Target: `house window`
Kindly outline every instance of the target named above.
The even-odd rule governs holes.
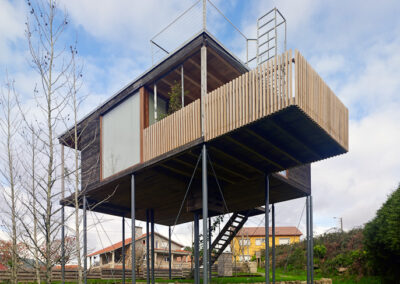
[[[250,255],[240,255],[239,257],[239,261],[243,262],[241,261],[247,261],[245,262],[250,261],[251,257],[250,259]]]
[[[167,262],[169,262],[169,257],[164,257],[164,261]]]
[[[242,246],[249,246],[250,244],[250,239],[239,239],[239,245]]]
[[[291,244],[290,243],[290,238],[279,238],[279,245]]]
[[[256,239],[255,244],[256,246],[260,246],[264,244],[265,244],[265,239],[263,238],[259,238],[261,239]]]
[[[142,244],[145,245],[146,243],[145,239],[144,241],[143,239]]]
[[[158,245],[158,241],[156,241],[155,244],[155,248],[159,248]]]

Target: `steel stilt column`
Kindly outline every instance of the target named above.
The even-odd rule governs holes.
[[[265,180],[265,278],[266,284],[269,284],[269,175],[266,175]]]
[[[309,198],[310,208],[310,267],[310,278],[312,284],[314,281],[314,272],[313,253],[313,203],[311,194]]]
[[[171,250],[171,226],[169,226],[169,235],[168,244],[169,256],[168,260],[169,258],[169,279],[172,279],[171,270],[172,268],[171,265],[172,267],[171,263],[172,265],[171,259],[172,255]]]
[[[135,249],[136,249],[135,243],[136,233],[135,218],[136,220],[135,209],[135,177],[133,174],[131,177],[131,241],[131,262],[132,284],[136,283],[136,253]]]
[[[125,218],[123,215],[122,220],[122,283],[125,284]]]
[[[272,206],[272,243],[272,283],[275,284],[275,271],[276,263],[275,246],[276,246],[275,241],[275,207],[273,203]]]
[[[155,282],[155,276],[154,271],[155,261],[154,240],[155,236],[154,231],[154,209],[152,209],[150,210],[151,216],[151,280],[152,284],[156,283]]]
[[[84,267],[84,283],[87,284],[87,216],[86,212],[87,208],[87,202],[86,195],[84,195],[83,198],[83,244],[84,242],[83,247]]]
[[[200,272],[199,251],[199,214],[200,213],[196,212],[194,214],[194,255],[195,271],[194,276],[195,284],[199,284],[200,282]]]
[[[208,244],[207,240],[208,234],[208,226],[207,222],[208,216],[208,192],[207,169],[207,151],[206,146],[207,145],[203,144],[202,155],[202,207],[203,229],[203,283],[206,284],[208,283]]]
[[[209,280],[211,284],[212,276],[212,272],[211,255],[211,250],[212,240],[211,242],[212,237],[211,222],[211,216],[208,221],[209,225],[208,223],[209,232],[208,237],[209,253]]]
[[[150,236],[149,224],[150,218],[149,213],[149,209],[146,209],[146,248],[146,269],[147,275],[146,280],[147,278],[147,284],[151,283],[150,282],[150,246],[149,242]]]
[[[65,210],[64,205],[62,205],[61,212],[61,224],[62,222],[61,229],[61,272],[62,284],[65,284]]]
[[[310,219],[309,200],[309,196],[307,196],[306,199],[306,235],[307,253],[307,284],[310,284],[311,275],[310,270]]]

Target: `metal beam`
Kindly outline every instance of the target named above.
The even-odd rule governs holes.
[[[154,243],[154,236],[155,238],[154,229],[154,209],[150,209],[151,217],[151,283],[154,284],[155,284],[155,276],[154,271],[155,261],[154,256],[155,258]]]
[[[212,267],[211,256],[212,250],[211,252],[212,242],[212,238],[211,221],[211,216],[208,220],[209,230],[208,238],[209,252],[209,281],[211,284],[212,278]]]
[[[61,212],[61,224],[62,222],[61,229],[61,272],[62,284],[65,284],[65,209],[64,205],[62,205]]]
[[[307,196],[306,199],[306,233],[307,255],[307,284],[310,284],[310,275],[311,277],[310,268],[310,219],[309,200],[309,196]]]
[[[169,279],[172,279],[171,270],[172,269],[171,260],[172,253],[171,252],[171,226],[169,226],[169,237],[168,242],[169,258]]]
[[[268,173],[265,177],[265,278],[266,284],[269,284],[269,175]]]
[[[201,129],[202,137],[206,136],[205,135],[205,97],[207,94],[207,48],[204,44],[201,48]],[[204,2],[207,0],[203,0]]]
[[[281,165],[275,162],[261,154],[257,151],[245,145],[244,143],[240,142],[237,140],[228,135],[225,135],[224,138],[237,145],[251,153],[255,155],[261,159],[267,162],[280,169],[280,170],[284,170],[285,168]]]
[[[122,283],[125,284],[125,218],[123,215],[122,220]],[[134,238],[132,238],[132,242],[134,242]]]
[[[199,250],[199,213],[196,211],[194,214],[194,257],[195,269],[194,278],[195,284],[199,284],[200,282],[200,273]]]
[[[276,151],[280,152],[291,160],[299,165],[303,164],[303,163],[299,161],[299,160],[289,153],[281,149],[282,148],[275,145],[275,144],[263,136],[260,135],[246,127],[244,127],[243,130],[260,140],[272,147]]]
[[[151,283],[150,282],[150,246],[149,241],[150,237],[149,222],[150,222],[149,209],[146,209],[146,268],[147,276],[146,274],[147,284]]]
[[[132,284],[136,283],[136,253],[135,249],[136,249],[135,243],[136,231],[135,221],[136,217],[135,210],[135,178],[134,174],[132,174],[131,179],[131,237],[132,241],[131,242],[131,260]]]
[[[207,166],[207,151],[206,144],[203,144],[202,155],[202,207],[203,229],[203,283],[206,284],[208,283],[208,245],[207,241],[208,233],[208,226],[207,222],[208,216],[208,182],[207,177],[208,179]]]
[[[313,214],[313,202],[311,194],[310,196],[310,218],[310,258],[311,272],[310,277],[311,283],[314,283],[314,272],[313,253]]]
[[[272,204],[272,241],[272,283],[275,284],[275,270],[276,262],[275,247],[276,243],[275,245],[275,206],[276,205]]]

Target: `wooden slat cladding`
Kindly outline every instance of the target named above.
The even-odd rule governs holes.
[[[296,82],[295,86],[296,90],[296,104],[346,150],[348,150],[348,110],[323,80],[311,66],[298,51],[295,51],[295,78]]]
[[[196,101],[177,111],[171,115],[157,122],[143,130],[143,160],[147,161],[158,156],[197,139],[201,137],[200,106],[200,100],[196,100]]]
[[[205,140],[207,141],[241,127],[293,104],[294,99],[291,93],[291,83],[292,65],[291,56],[292,52],[289,51],[259,66],[253,70],[240,76],[232,81],[207,94],[205,98],[205,119],[206,123],[205,134]]]
[[[294,55],[295,59],[293,64],[292,50],[289,50],[252,70],[223,85],[206,95],[204,99],[204,140],[208,141],[282,110],[292,105],[296,105],[345,149],[348,150],[348,110],[297,50]],[[143,132],[143,160],[147,161],[201,137],[201,124],[200,99],[184,108],[147,128]]]

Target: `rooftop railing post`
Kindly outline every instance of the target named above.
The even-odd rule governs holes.
[[[265,278],[266,284],[269,284],[269,233],[269,174],[267,174],[265,178]]]
[[[157,85],[158,84],[154,83],[154,118],[156,123],[158,117],[157,110]]]
[[[207,151],[206,144],[203,144],[202,155],[202,207],[203,229],[203,283],[206,284],[208,283],[208,244],[207,240],[208,234],[208,226],[207,222],[208,216],[208,191],[207,168]]]
[[[183,109],[184,105],[184,68],[182,63],[181,68],[181,106]]]
[[[122,220],[122,283],[125,284],[125,218],[123,215]]]
[[[136,236],[136,230],[135,221],[136,217],[135,212],[135,178],[134,174],[132,174],[131,179],[131,270],[132,276],[131,276],[133,284],[136,283],[136,246],[135,242]]]
[[[202,15],[203,19],[203,31],[205,32],[207,28],[207,10],[206,12],[207,6],[207,0],[203,0],[203,11]]]

